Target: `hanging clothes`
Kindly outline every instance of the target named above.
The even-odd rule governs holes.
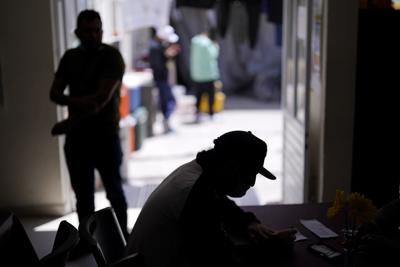
[[[283,1],[281,0],[265,0],[266,2],[267,11],[268,15],[267,20],[272,23],[278,24],[282,24],[283,10]]]
[[[250,1],[244,1],[246,9],[248,16],[248,31],[250,46],[253,49],[257,41],[259,25],[259,21],[261,10],[261,0],[254,0]]]
[[[283,1],[281,0],[263,0],[265,4],[265,7],[267,15],[267,21],[275,24],[276,45],[281,47],[282,45],[282,33],[283,7]]]
[[[218,0],[216,3],[217,25],[219,33],[223,37],[225,37],[229,25],[230,17],[230,13],[231,5],[236,2],[244,6],[247,14],[248,26],[248,35],[250,46],[253,49],[257,41],[258,32],[259,24],[259,19],[261,11],[261,0]]]
[[[233,1],[227,0],[219,0],[216,5],[216,9],[217,23],[218,32],[220,33],[221,37],[225,37],[227,31],[230,14],[230,10],[231,2]]]
[[[216,0],[176,0],[176,7],[181,7],[185,6],[187,7],[204,8],[209,9],[214,7]]]

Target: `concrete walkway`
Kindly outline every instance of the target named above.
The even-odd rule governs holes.
[[[129,158],[128,170],[129,186],[147,188],[140,196],[135,197],[129,196],[130,202],[130,207],[141,207],[149,192],[157,185],[171,172],[180,165],[193,159],[199,151],[212,147],[214,139],[225,132],[233,130],[249,130],[268,143],[268,152],[265,162],[265,167],[272,171],[278,178],[275,182],[261,178],[257,180],[255,187],[251,189],[245,197],[236,201],[241,205],[261,205],[274,202],[280,202],[282,195],[282,182],[279,178],[282,172],[282,113],[278,104],[273,104],[258,101],[254,99],[234,96],[226,96],[225,110],[216,114],[212,121],[205,113],[200,123],[194,123],[194,97],[177,93],[178,106],[172,118],[173,133],[162,134],[161,116],[158,116],[154,129],[156,135],[145,139],[140,150],[133,152]]]

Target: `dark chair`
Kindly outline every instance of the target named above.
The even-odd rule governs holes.
[[[65,267],[67,262],[68,254],[79,241],[79,233],[77,229],[66,221],[61,222],[57,231],[52,251],[41,259],[38,256],[24,227],[18,217],[11,212],[2,211],[4,212],[0,212],[0,266],[4,267],[11,266],[19,266],[58,267]]]
[[[93,214],[85,218],[79,225],[79,230],[82,241],[86,242],[95,259],[95,260],[99,267],[121,267],[128,266],[132,267],[139,266],[143,266],[141,257],[137,253],[129,255],[124,254],[126,245],[126,241],[121,229],[113,208],[108,207],[97,211]]]
[[[133,254],[125,256],[124,256],[115,262],[112,263],[107,266],[108,267],[143,267],[145,266],[143,260],[143,258],[137,253],[133,253]]]
[[[7,211],[3,211],[1,214],[2,222],[1,226],[0,247],[0,265],[5,267],[10,266],[37,266],[39,262],[39,259],[29,237],[26,232],[24,227],[18,217],[17,217],[11,212]]]
[[[72,249],[76,247],[80,239],[78,230],[71,224],[64,220],[60,222],[54,242],[52,251],[48,254],[42,258],[41,258],[39,263],[40,267],[58,267],[66,266],[67,261],[70,253]]]

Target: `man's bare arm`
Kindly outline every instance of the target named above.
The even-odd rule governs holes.
[[[93,95],[80,98],[72,98],[61,93],[62,84],[59,84],[60,81],[54,81],[52,88],[51,98],[54,102],[70,106],[70,111],[69,118],[60,122],[53,126],[51,133],[55,135],[63,134],[69,131],[74,125],[78,124],[88,118],[92,116],[103,109],[112,98],[114,94],[119,87],[121,81],[115,80],[101,80],[99,83],[99,88],[98,93]]]
[[[64,94],[64,90],[66,89],[67,84],[63,79],[56,77],[55,77],[51,86],[50,93],[50,99],[55,103],[61,105],[69,105],[70,100],[68,96]]]
[[[100,80],[99,83],[99,89],[96,94],[91,95],[83,97],[72,97],[64,94],[65,89],[67,84],[60,78],[56,77],[53,82],[50,92],[50,99],[55,103],[61,105],[65,105],[69,107],[78,113],[82,116],[87,117],[87,115],[91,115],[96,113],[103,109],[106,105],[111,99],[115,92],[118,88],[120,84],[119,80],[108,79]]]
[[[85,97],[72,97],[64,93],[65,90],[67,85],[67,82],[63,80],[63,79],[59,77],[55,77],[51,86],[50,93],[50,100],[59,105],[66,106],[73,109],[78,110],[82,110],[87,109],[87,104],[85,101]]]
[[[99,81],[99,88],[98,92],[94,95],[88,97],[87,100],[88,101],[92,102],[94,104],[94,108],[93,112],[96,113],[103,109],[109,102],[119,87],[121,82],[118,80],[108,79],[104,79]]]

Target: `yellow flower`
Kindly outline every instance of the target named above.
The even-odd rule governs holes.
[[[344,208],[345,202],[344,191],[342,190],[336,190],[336,194],[335,199],[333,203],[332,207],[329,208],[327,214],[328,218],[331,219],[335,218],[342,210]]]
[[[349,213],[350,218],[352,219],[354,223],[358,226],[365,223],[371,222],[374,218],[375,215],[377,211],[377,208],[373,205],[372,201],[368,199],[363,195],[359,193],[355,192],[354,193],[350,193],[348,197]]]
[[[345,219],[345,229],[353,228],[355,226],[359,226],[362,224],[367,223],[372,221],[378,209],[373,205],[372,201],[368,199],[363,195],[357,192],[349,193],[347,200],[345,197],[344,191],[340,190],[336,190],[336,194],[335,199],[332,206],[328,209],[327,214],[328,219],[332,219],[337,217],[343,210]]]

